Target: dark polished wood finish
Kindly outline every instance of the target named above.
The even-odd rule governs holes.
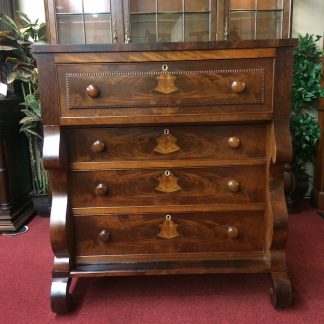
[[[22,117],[20,103],[22,99],[13,97],[11,98],[0,98],[0,231],[16,231],[35,214],[32,206],[30,194],[32,189],[31,184],[31,178],[29,162],[28,142],[24,134],[19,132],[19,122]]]
[[[45,165],[52,177],[53,201],[51,216],[51,241],[55,257],[51,297],[53,312],[66,312],[69,304],[69,282],[70,277],[203,273],[271,273],[274,285],[271,296],[274,307],[288,306],[291,302],[290,283],[287,274],[284,251],[287,234],[287,217],[282,180],[283,166],[291,157],[289,134],[289,110],[293,40],[261,41],[178,44],[85,46],[38,46],[33,49],[38,61],[42,89],[53,83],[52,93],[41,92],[45,138],[44,151]],[[100,92],[96,98],[89,98],[85,90],[90,84],[100,87]]]

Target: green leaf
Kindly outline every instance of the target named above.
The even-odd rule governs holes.
[[[16,11],[17,15],[20,20],[26,24],[30,24],[31,22],[31,21],[28,16],[24,13],[20,11]]]

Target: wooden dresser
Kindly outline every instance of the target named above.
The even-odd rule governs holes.
[[[43,45],[34,47],[39,69],[45,138],[44,149],[45,164],[51,175],[53,191],[53,202],[51,216],[51,243],[55,255],[51,296],[53,312],[67,312],[70,304],[69,286],[72,277],[131,275],[230,273],[270,273],[272,278],[271,301],[276,308],[290,305],[292,300],[291,286],[287,273],[284,250],[287,233],[287,215],[282,182],[283,164],[291,159],[291,148],[289,128],[293,40],[274,40],[270,41],[215,42],[142,45],[135,44],[107,45]]]

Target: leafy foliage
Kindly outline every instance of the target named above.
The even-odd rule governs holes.
[[[20,104],[24,106],[22,110],[25,116],[20,121],[21,127],[20,131],[27,136],[29,144],[30,161],[33,180],[33,192],[39,194],[48,192],[48,176],[43,166],[42,150],[43,142],[42,125],[41,108],[39,94],[38,72],[37,70],[36,61],[31,54],[30,49],[31,44],[40,43],[44,43],[45,39],[45,24],[39,24],[37,19],[33,24],[25,14],[21,12],[17,12],[17,17],[14,21],[9,17],[5,15],[0,15],[0,20],[7,26],[8,30],[0,33],[0,53],[4,54],[2,56],[6,63],[12,65],[12,71],[7,77],[7,83],[11,84],[20,80],[24,101]]]
[[[320,97],[324,97],[324,89],[322,89],[320,84],[321,78],[321,59],[323,52],[319,48],[316,43],[321,37],[307,34],[304,36],[298,34],[298,44],[294,51],[294,61],[292,93],[292,106],[291,129],[293,144],[293,154],[292,169],[299,173],[304,172],[306,163],[314,160],[316,152],[316,148],[320,137],[320,131],[317,119],[314,115],[313,111]]]

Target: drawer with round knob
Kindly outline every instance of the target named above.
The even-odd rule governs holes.
[[[97,116],[122,115],[129,115],[132,109],[152,109],[156,112],[168,108],[178,115],[179,111],[185,112],[192,109],[205,111],[226,112],[271,112],[273,80],[273,60],[266,58],[255,60],[209,60],[197,62],[188,61],[166,62],[140,62],[129,64],[93,64],[89,65],[81,64],[57,65],[61,100],[61,112],[63,117],[76,116],[86,116],[88,111],[95,112]]]
[[[168,161],[193,159],[197,160],[216,159],[220,161],[229,160],[266,159],[266,135],[267,129],[266,124],[256,124],[248,125],[182,126],[131,127],[83,128],[71,128],[67,130],[67,137],[71,159],[71,162],[92,162],[96,161],[105,162],[130,161]]]
[[[207,252],[226,252],[263,251],[264,231],[264,219],[262,211],[238,212],[213,212],[195,214],[191,213],[174,213],[170,212],[166,214],[135,214],[80,216],[74,216],[74,228],[75,242],[77,242],[76,252],[77,256],[97,255],[144,254],[198,253]]]
[[[265,202],[265,171],[266,165],[208,168],[197,167],[193,168],[145,169],[124,169],[89,171],[73,171],[70,178],[71,204],[72,208],[80,208],[124,206],[153,206],[223,204],[259,203]]]

